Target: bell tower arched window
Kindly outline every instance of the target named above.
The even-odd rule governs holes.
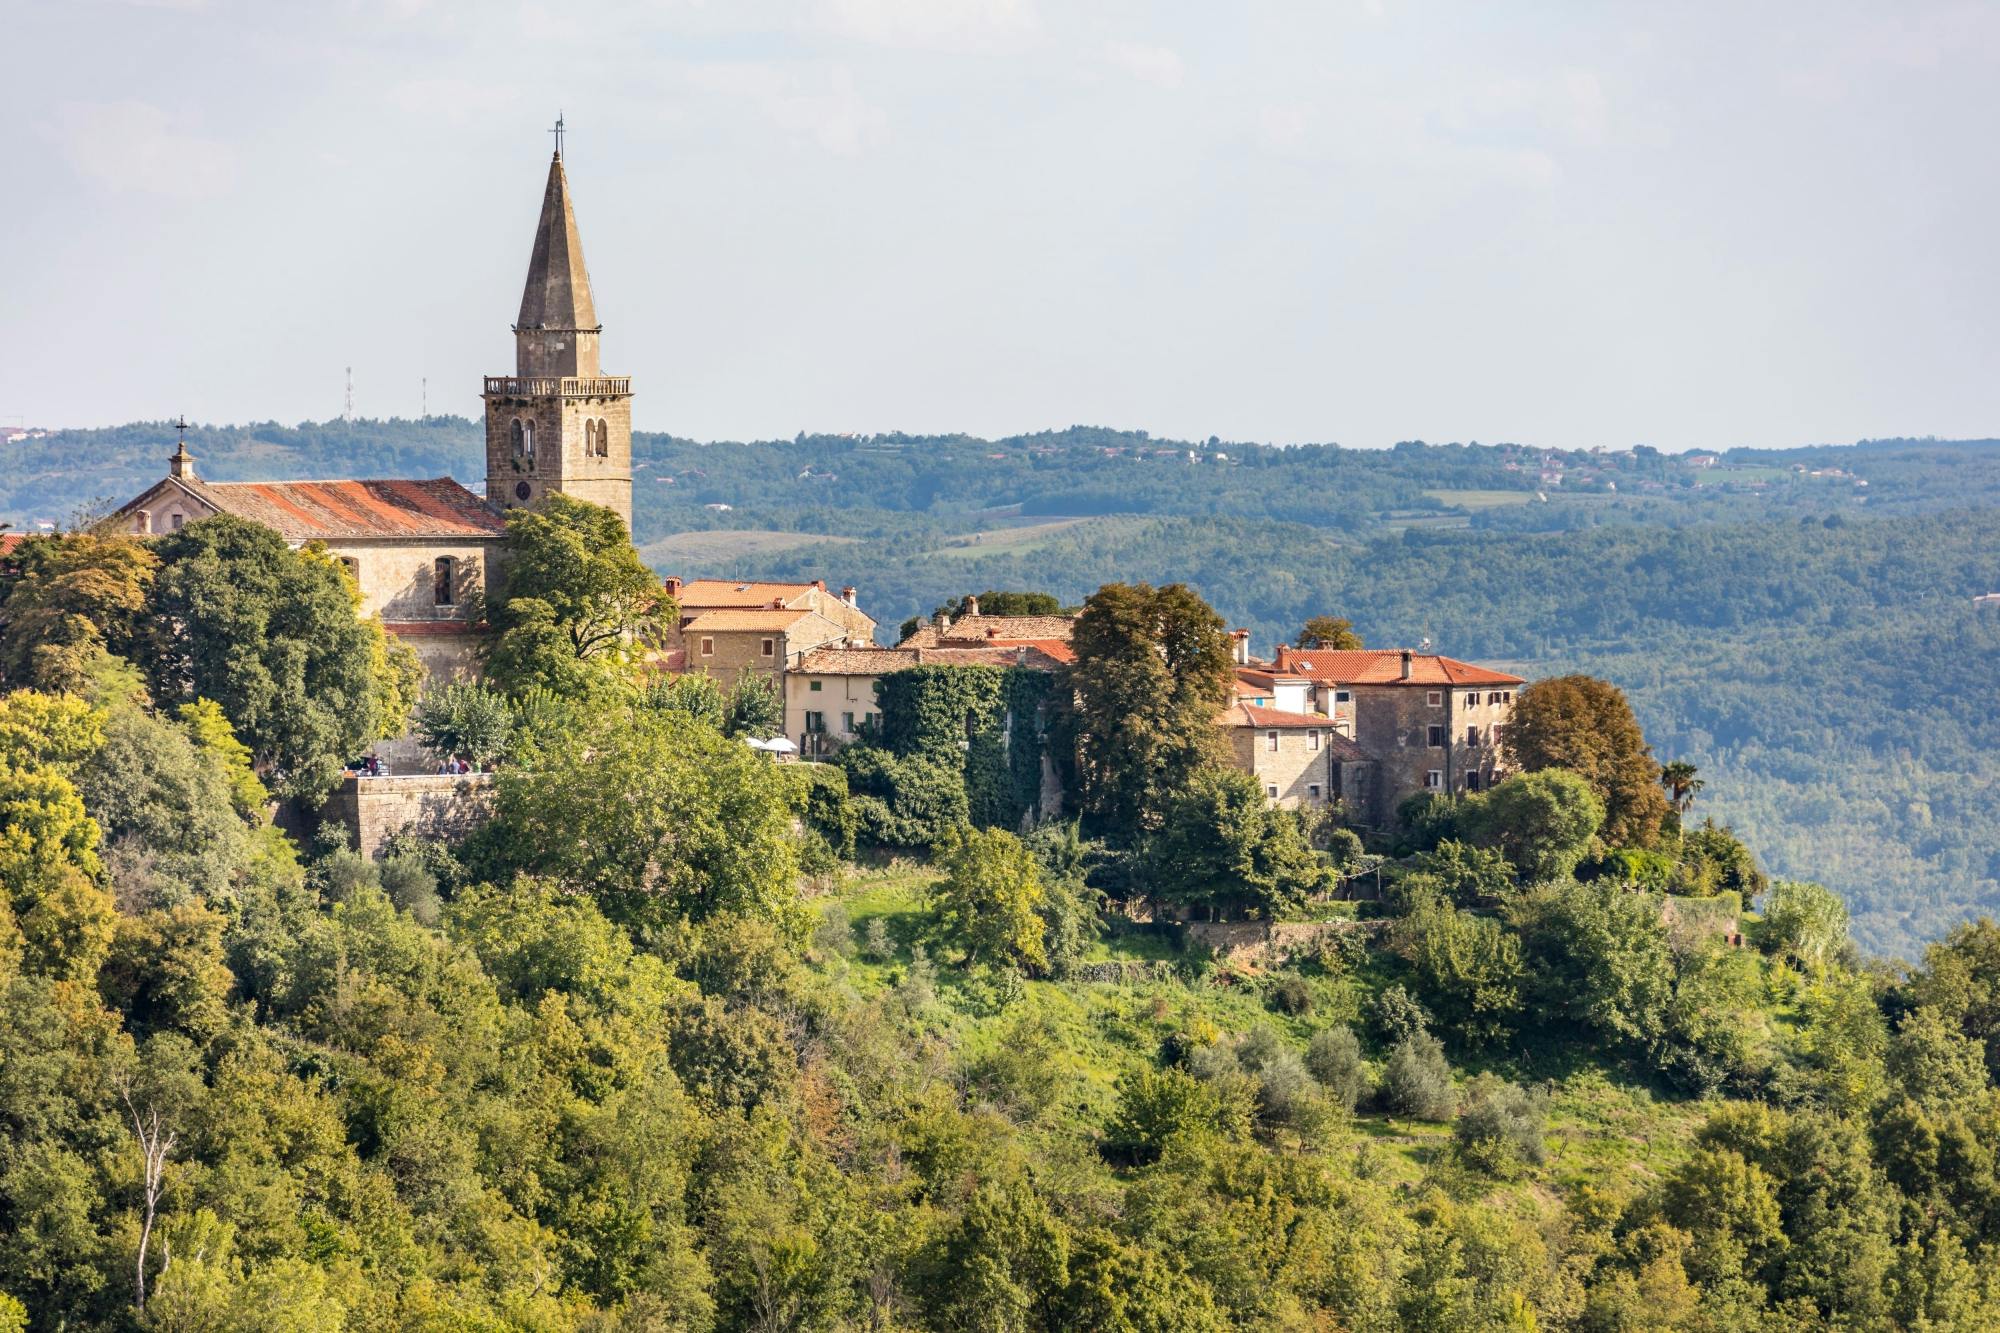
[[[585,457],[595,456],[597,449],[597,423],[593,420],[586,420],[585,427]]]
[[[597,456],[601,458],[608,458],[608,424],[600,418],[596,424]]]
[[[530,469],[534,468],[534,455],[535,451],[533,422],[516,418],[512,424],[512,438],[513,454],[515,461]]]

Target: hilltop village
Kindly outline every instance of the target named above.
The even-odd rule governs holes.
[[[173,533],[204,517],[226,513],[265,526],[296,548],[311,544],[337,559],[358,589],[358,611],[413,655],[431,685],[479,678],[486,662],[479,618],[500,578],[508,515],[562,495],[609,509],[630,530],[632,511],[631,378],[603,374],[595,304],[565,166],[559,151],[550,163],[514,335],[515,371],[485,378],[486,477],[483,496],[448,478],[246,482],[205,481],[183,441],[169,460],[166,477],[116,510],[112,523],[139,537]],[[1338,809],[1359,827],[1387,827],[1401,804],[1414,795],[1478,793],[1502,777],[1499,742],[1521,677],[1428,652],[1359,649],[1357,642],[1280,644],[1269,658],[1253,654],[1247,630],[1232,632],[1232,695],[1215,717],[1230,757],[1275,806]],[[1074,614],[982,615],[976,597],[884,646],[854,587],[667,577],[659,587],[675,608],[674,623],[645,648],[645,666],[656,673],[702,673],[727,690],[752,681],[781,700],[782,730],[771,750],[785,759],[829,760],[879,720],[882,679],[912,667],[1006,667],[1050,673],[1073,661]],[[357,777],[433,775],[438,760],[414,735],[376,744]],[[1051,770],[1036,809],[1043,818],[1061,814],[1061,786]]]
[[[609,374],[562,157],[550,162],[508,374],[485,377],[485,478],[209,481],[182,438],[162,477],[103,521],[0,546],[0,1330],[966,1330],[1452,1330],[1989,1329],[2000,1325],[2000,930],[1963,924],[1913,968],[1862,962],[1840,897],[1814,882],[1772,881],[1733,830],[1696,813],[1703,777],[1655,756],[1621,690],[1589,675],[1534,680],[1415,647],[1370,648],[1327,607],[1266,652],[1185,583],[1106,582],[1070,607],[1049,592],[991,587],[885,629],[856,585],[660,576],[632,545],[631,379]]]

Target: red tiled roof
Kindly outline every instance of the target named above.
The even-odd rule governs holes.
[[[1448,685],[1519,685],[1524,683],[1521,677],[1435,654],[1410,653],[1411,673],[1407,681],[1402,674],[1403,653],[1399,650],[1305,650],[1281,646],[1276,665],[1279,671],[1327,684]]]
[[[25,534],[8,532],[0,534],[0,555],[11,553],[25,538]]]
[[[1324,715],[1288,712],[1239,702],[1225,709],[1218,717],[1218,725],[1259,730],[1296,730],[1319,729],[1325,732],[1323,744],[1344,761],[1365,761],[1370,757],[1357,743],[1333,729],[1333,719]]]
[[[497,537],[506,531],[502,516],[453,479],[441,478],[429,480],[343,480],[283,482],[212,482],[190,478],[180,483],[218,509],[271,527],[290,540],[357,538]]]
[[[789,601],[813,591],[815,585],[810,583],[750,582],[710,579],[695,579],[683,583],[675,597],[683,609],[734,608],[768,608],[774,600]]]
[[[808,618],[820,620],[838,638],[842,629],[831,621],[808,609],[729,609],[705,611],[689,620],[683,627],[684,633],[771,630],[788,630]]]
[[[1027,638],[996,638],[983,641],[983,647],[1011,649],[1025,647],[1038,651],[1059,662],[1067,664],[1075,661],[1075,652],[1068,641],[1057,639]],[[955,650],[960,648],[959,641],[947,639],[939,643],[939,650]]]
[[[1019,616],[967,615],[950,622],[942,631],[932,622],[922,623],[899,647],[963,646],[993,640],[1002,640],[1009,643],[1032,642],[1051,639],[1066,642],[1071,639],[1076,618],[1068,616]]]
[[[1004,667],[1022,665],[1041,670],[1054,670],[1062,660],[1039,645],[1021,645],[967,647],[821,648],[805,653],[796,670],[809,674],[840,675],[877,675],[919,665],[986,665]]]

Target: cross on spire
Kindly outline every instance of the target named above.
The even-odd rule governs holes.
[[[194,476],[193,460],[185,448],[185,433],[189,426],[183,414],[173,423],[179,434],[179,440],[176,452],[170,460],[169,475],[175,478],[190,478]]]
[[[561,159],[565,126],[562,112],[559,110],[558,118],[550,132],[555,136],[555,156]]]

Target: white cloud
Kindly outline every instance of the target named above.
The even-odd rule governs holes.
[[[510,82],[443,77],[406,80],[389,91],[388,100],[402,111],[413,116],[462,124],[482,119],[519,102],[519,86]]]
[[[1178,88],[1182,83],[1184,72],[1183,61],[1177,52],[1168,47],[1127,42],[1114,41],[1107,44],[1106,57],[1114,65],[1135,77],[1165,88]]]
[[[754,106],[781,130],[812,140],[825,150],[840,155],[855,155],[881,142],[888,132],[888,113],[866,100],[855,87],[852,75],[845,67],[835,66],[825,71],[825,79],[809,82],[792,68],[757,62],[729,62],[696,66],[690,78],[696,88],[736,99]]]
[[[43,124],[42,134],[61,148],[74,171],[112,190],[152,193],[188,198],[210,196],[223,191],[234,177],[235,155],[226,144],[175,130],[163,109],[135,99],[112,102],[68,102],[57,105],[53,119]]]
[[[1040,18],[1033,0],[820,0],[821,24],[845,35],[884,46],[959,52],[976,52],[1018,49],[1034,38],[1040,30]]]

